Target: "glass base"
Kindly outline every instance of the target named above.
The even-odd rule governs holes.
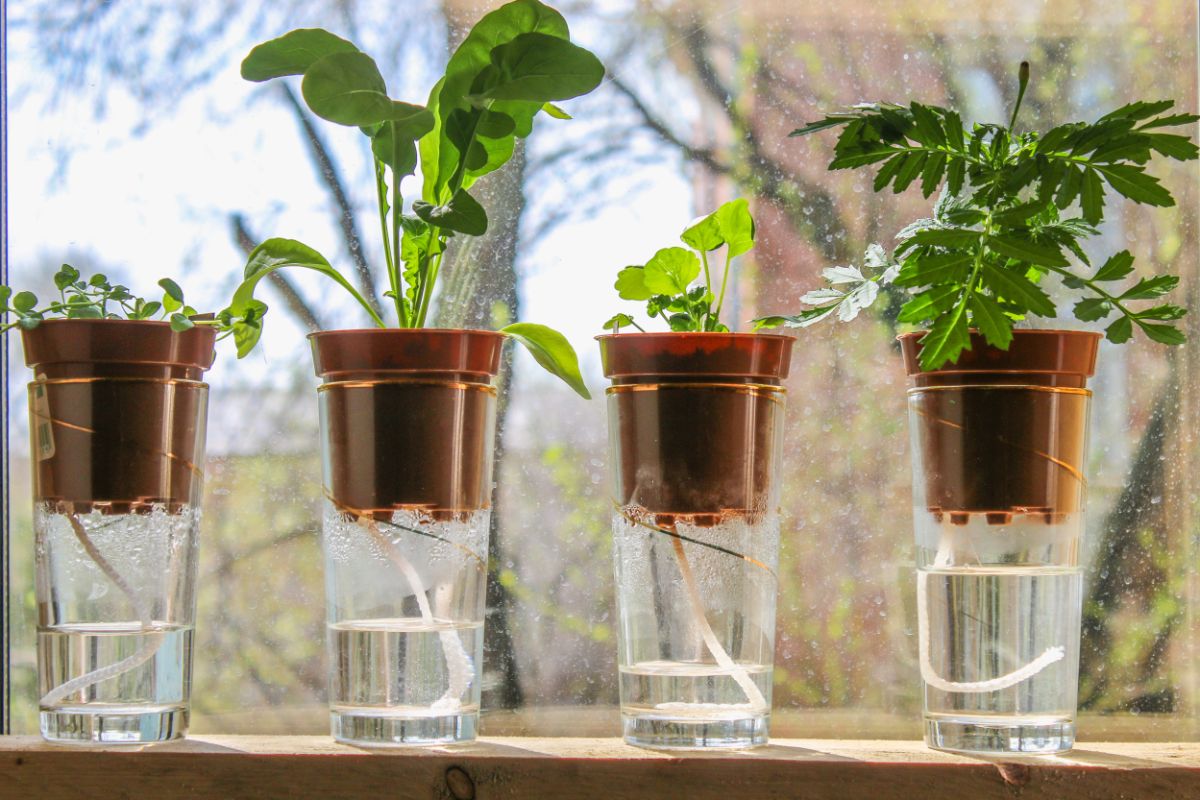
[[[994,718],[925,718],[925,742],[933,749],[970,754],[984,757],[995,756],[1045,755],[1066,752],[1074,746],[1075,722],[1068,720],[1055,720],[1017,724],[1013,722],[1003,722]]]
[[[445,715],[402,716],[392,712],[365,713],[332,710],[330,715],[332,736],[338,741],[358,746],[371,747],[435,745],[474,741],[477,736],[479,711],[463,712]]]
[[[43,738],[50,742],[82,744],[142,744],[180,739],[186,735],[189,719],[189,709],[185,706],[157,707],[151,710],[133,705],[122,711],[112,708],[104,710],[93,710],[86,706],[60,708],[40,713],[40,727]]]
[[[654,749],[740,749],[764,745],[768,742],[769,714],[749,717],[704,720],[671,718],[651,715],[622,713],[624,741],[631,745]]]

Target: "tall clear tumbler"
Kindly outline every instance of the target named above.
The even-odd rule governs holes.
[[[771,703],[779,532],[778,464],[783,421],[784,388],[793,340],[788,337],[713,333],[617,334],[599,337],[605,373],[613,383],[607,391],[613,499],[612,525],[619,620],[618,636],[621,712],[626,742],[656,748],[738,748],[767,742]]]
[[[1084,530],[1085,470],[1090,395],[1085,383],[1094,370],[1099,335],[1085,332],[1018,330],[1008,351],[993,350],[978,335],[956,364],[934,371],[922,371],[917,362],[919,333],[900,337],[909,376],[909,415],[912,443],[917,570],[918,660],[924,685],[926,742],[933,748],[987,755],[1055,753],[1071,749],[1075,734],[1082,582],[1080,547]]]
[[[177,334],[164,322],[105,320],[50,320],[23,334],[26,362],[36,373],[28,388],[32,440],[40,728],[45,739],[62,742],[141,743],[181,738],[188,727],[195,606],[197,550],[208,387],[200,379],[213,360],[214,331],[200,328]]]
[[[311,335],[317,373],[324,381],[319,390],[325,501],[323,543],[325,564],[331,729],[335,739],[366,746],[437,744],[474,740],[478,726],[497,391],[492,384],[499,367],[503,335],[484,331],[378,329],[323,332]]]

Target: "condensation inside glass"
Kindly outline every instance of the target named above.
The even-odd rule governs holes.
[[[616,271],[672,244],[690,219],[735,196],[749,196],[758,224],[758,245],[741,262],[723,316],[740,330],[765,313],[793,313],[824,267],[860,263],[863,253],[930,209],[916,187],[899,196],[872,192],[872,171],[826,172],[834,137],[787,138],[799,124],[859,100],[919,100],[958,107],[967,120],[1007,122],[1022,59],[1033,65],[1023,122],[1040,128],[1094,117],[1134,99],[1174,98],[1190,112],[1197,96],[1197,11],[1193,2],[1018,3],[989,0],[818,3],[583,0],[565,5],[576,38],[603,57],[613,77],[591,96],[564,104],[574,121],[544,118],[511,165],[479,185],[493,222],[488,236],[450,253],[433,318],[438,327],[497,327],[516,317],[557,327],[575,344],[594,395],[604,387],[594,335],[614,312],[641,313],[611,290]],[[393,95],[422,102],[450,47],[491,3],[421,0],[425,11],[397,16],[389,4],[319,2],[162,4],[36,0],[8,8],[9,282],[49,297],[53,272],[65,261],[151,295],[162,276],[180,281],[199,310],[222,308],[241,275],[248,246],[272,235],[303,239],[350,275],[363,263],[385,290],[370,154],[361,134],[315,120],[316,140],[279,84],[250,84],[238,77],[238,61],[255,43],[297,27],[328,27],[376,55]],[[894,338],[896,305],[881,302],[850,325],[802,330],[787,388],[773,683],[773,736],[918,737],[922,706],[905,380]],[[295,300],[269,285],[259,293],[270,306],[262,348],[240,362],[224,345],[213,370],[194,647],[193,732],[325,734],[328,726],[319,439],[308,326],[361,327],[369,322],[349,298],[314,275],[290,274]],[[1126,346],[1103,345],[1094,388],[1086,529],[1081,550],[1083,637],[1079,650],[1079,736],[1175,739],[1195,728],[1198,585],[1196,581],[1197,348],[1163,348],[1141,338]],[[483,734],[614,735],[619,731],[617,644],[604,403],[577,398],[521,352],[503,371],[482,680]],[[37,697],[30,453],[18,335],[8,336],[11,443],[11,656],[14,732],[36,731]],[[1197,290],[1197,166],[1163,161],[1152,166],[1179,204],[1158,210],[1109,198],[1108,219],[1091,247],[1098,256],[1129,248],[1143,274],[1170,269],[1184,275],[1174,301],[1193,306]],[[1063,302],[1062,325],[1078,326]]]

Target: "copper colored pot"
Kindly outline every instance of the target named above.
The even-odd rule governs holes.
[[[598,336],[604,371],[613,383],[607,391],[615,502],[622,508],[633,507],[653,515],[659,525],[670,525],[676,515],[698,516],[697,524],[717,522],[731,512],[755,517],[777,506],[775,471],[782,432],[783,380],[788,374],[793,338],[773,335],[714,333],[632,333]]]
[[[948,516],[951,522],[965,524],[971,514],[983,514],[990,524],[1007,524],[1014,514],[1042,514],[1048,523],[1083,508],[1086,487],[1085,470],[1088,410],[1091,393],[1085,386],[1094,371],[1100,334],[1080,331],[1018,330],[1007,352],[988,345],[980,334],[972,332],[972,349],[963,352],[957,363],[926,372],[918,364],[921,332],[898,337],[912,388],[908,391],[914,463],[914,498],[917,506]]]
[[[498,373],[504,335],[487,331],[424,329],[365,329],[320,332],[310,335],[316,372],[324,381],[318,390],[323,444],[323,467],[326,496],[340,511],[354,516],[367,515],[386,520],[397,509],[420,509],[436,519],[446,519],[490,506],[496,395],[492,381]]]
[[[154,504],[163,504],[170,510],[200,502],[208,387],[200,380],[214,360],[215,330],[202,326],[177,334],[166,322],[101,319],[47,320],[34,329],[22,331],[26,363],[36,374],[29,386],[35,500],[74,513],[149,511]]]

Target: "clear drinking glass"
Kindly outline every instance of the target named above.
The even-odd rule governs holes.
[[[615,384],[608,389],[610,448],[614,490],[613,537],[619,623],[618,641],[621,711],[626,742],[654,748],[747,747],[767,742],[771,707],[779,532],[778,462],[782,429],[784,389],[779,385],[788,368],[790,338],[728,334],[628,334],[601,338],[606,372]]]
[[[319,396],[326,509],[323,523],[331,727],[335,739],[374,746],[450,743],[475,739],[479,719],[496,403],[495,377],[503,336],[488,331],[329,331],[313,335],[318,374],[325,378]]]
[[[188,726],[196,588],[197,550],[208,387],[197,379],[212,361],[212,331],[174,334],[165,323],[98,320],[48,321],[25,335],[27,360],[37,373],[29,388],[34,461],[35,540],[40,722],[43,737],[62,742],[142,743],[183,737]]]
[[[1090,392],[1082,386],[1086,376],[1004,374],[1000,368],[995,376],[966,373],[923,382],[909,391],[914,478],[914,516],[917,552],[918,661],[925,690],[926,742],[939,749],[994,755],[1053,753],[1071,749],[1075,737],[1082,586],[1080,550],[1084,529],[1085,463]]]

